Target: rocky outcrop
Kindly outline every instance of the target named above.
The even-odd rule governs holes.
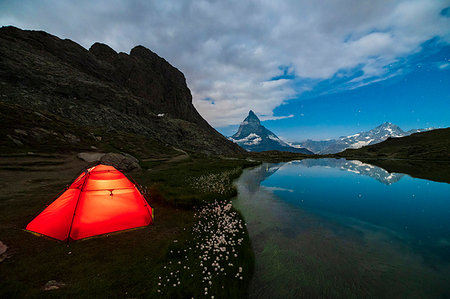
[[[225,138],[211,127],[200,115],[192,104],[192,97],[183,74],[161,57],[142,46],[134,47],[129,54],[116,52],[107,45],[96,43],[88,50],[69,40],[63,40],[42,31],[27,31],[8,26],[0,28],[0,101],[23,106],[34,110],[53,114],[87,128],[103,128],[111,132],[119,131],[148,136],[162,143],[193,151],[199,151],[211,154],[229,154],[243,152],[240,148]],[[73,143],[77,142],[76,136],[70,136]]]

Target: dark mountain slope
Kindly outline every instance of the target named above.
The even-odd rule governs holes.
[[[146,136],[163,144],[168,144],[185,149],[213,154],[230,154],[243,152],[241,148],[229,141],[216,131],[201,117],[192,104],[192,97],[183,74],[153,52],[141,46],[134,47],[129,54],[117,53],[106,45],[95,43],[89,51],[70,40],[63,40],[42,31],[26,31],[11,27],[2,27],[0,31],[0,101],[55,115],[88,129],[102,128],[109,133],[119,131]]]

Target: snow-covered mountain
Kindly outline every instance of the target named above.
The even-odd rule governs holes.
[[[433,128],[411,130],[406,132],[404,131],[398,126],[389,122],[385,122],[379,126],[367,132],[361,132],[353,135],[340,137],[337,139],[322,141],[307,140],[303,142],[297,142],[290,145],[293,146],[297,146],[308,149],[317,154],[328,154],[337,153],[349,148],[356,149],[365,146],[379,143],[390,137],[402,137],[410,135],[414,133],[431,130]]]
[[[302,147],[292,147],[288,144],[280,139],[272,132],[266,128],[261,124],[259,119],[251,109],[248,115],[241,124],[237,132],[232,136],[228,138],[248,151],[253,151],[257,152],[273,150],[293,152],[307,154],[312,154],[312,152]]]

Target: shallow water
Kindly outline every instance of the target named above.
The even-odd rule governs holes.
[[[450,184],[418,179],[402,174],[388,173],[384,169],[357,161],[348,161],[344,159],[309,159],[290,163],[267,164],[245,171],[236,182],[238,197],[233,203],[242,213],[246,221],[256,258],[255,273],[250,292],[252,297],[261,298],[331,297],[336,298],[450,298]]]

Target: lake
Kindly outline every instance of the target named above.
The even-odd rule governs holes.
[[[404,174],[390,173],[381,168],[355,160],[335,159],[308,159],[289,163],[265,164],[245,171],[235,183],[239,193],[233,204],[244,216],[255,253],[255,271],[250,290],[250,296],[254,298],[416,298],[450,298],[450,184],[414,178]]]

